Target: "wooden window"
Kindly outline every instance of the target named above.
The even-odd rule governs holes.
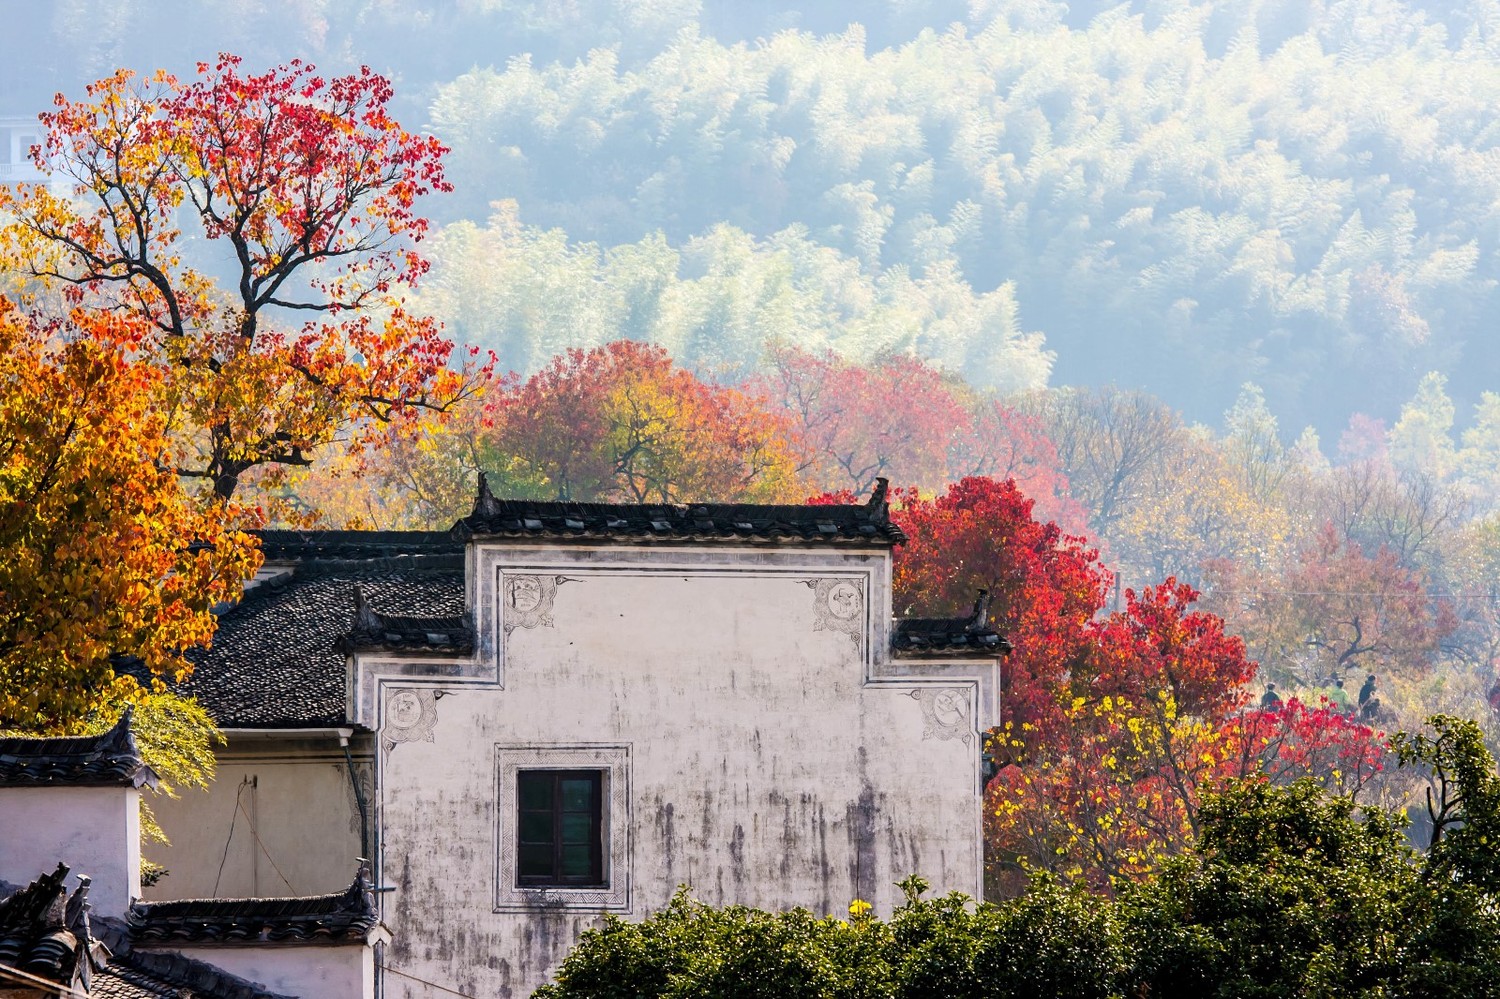
[[[528,887],[583,887],[604,886],[604,838],[602,804],[604,781],[603,770],[522,770],[517,773],[517,885]]]

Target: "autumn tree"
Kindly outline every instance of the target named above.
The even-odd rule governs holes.
[[[1180,418],[1158,400],[1146,394],[1109,387],[1095,390],[1071,388],[1032,396],[1027,404],[1041,420],[1057,450],[1062,472],[1067,476],[1072,494],[1090,513],[1090,523],[1097,536],[1108,537],[1119,519],[1127,512],[1144,477],[1155,464],[1182,447],[1184,430]]]
[[[619,500],[644,503],[702,500],[786,501],[801,495],[796,432],[789,421],[768,411],[756,394],[707,381],[676,365],[662,348],[618,340],[594,350],[569,350],[531,378],[509,377],[489,396],[491,430],[482,434],[487,466],[511,493],[563,500]]]
[[[1033,518],[1034,505],[1010,479],[965,478],[931,500],[905,492],[892,515],[911,539],[897,554],[892,574],[897,614],[945,617],[971,605],[979,589],[989,591],[993,624],[1008,637],[1014,648],[1003,671],[1005,715],[1019,724],[1045,725],[1056,717],[1059,693],[1082,664],[1088,623],[1102,607],[1110,579],[1083,538],[1065,535],[1056,524]]]
[[[75,734],[112,724],[126,703],[135,703],[150,761],[169,781],[198,783],[213,769],[206,747],[213,726],[201,709],[172,695],[166,687],[190,670],[183,651],[211,640],[215,606],[236,599],[261,560],[253,540],[229,527],[233,509],[195,504],[165,461],[171,450],[167,417],[155,407],[163,372],[136,354],[153,333],[143,319],[76,308],[67,319],[39,323],[0,298],[0,728],[43,734]],[[115,655],[128,652],[129,670]]]
[[[84,101],[57,97],[55,109],[41,116],[47,138],[34,154],[38,168],[74,183],[73,197],[58,196],[46,183],[0,190],[0,207],[14,219],[5,231],[4,250],[11,263],[48,283],[63,284],[76,304],[101,309],[128,308],[152,329],[137,349],[160,369],[158,409],[168,415],[173,447],[165,459],[179,474],[204,480],[220,500],[230,498],[249,469],[306,466],[317,448],[341,438],[358,446],[422,408],[443,408],[468,391],[469,381],[448,367],[452,347],[433,322],[405,311],[398,292],[427,269],[415,247],[427,229],[414,204],[426,192],[446,190],[438,141],[410,134],[387,114],[391,85],[369,69],[328,80],[300,61],[257,74],[242,73],[239,58],[225,54],[185,82],[161,71],[143,79],[124,69],[90,86]],[[188,262],[183,215],[227,258],[201,270]],[[283,329],[271,316],[312,316],[300,329]],[[230,276],[221,289],[207,274],[221,268]]]
[[[1346,680],[1360,678],[1365,674],[1419,676],[1438,662],[1440,643],[1458,624],[1451,602],[1429,593],[1424,575],[1401,564],[1393,550],[1382,546],[1369,554],[1359,543],[1343,538],[1332,524],[1327,524],[1308,542],[1285,574],[1255,577],[1228,607],[1236,625],[1258,646],[1270,675],[1317,687],[1335,675]]]
[[[953,430],[965,420],[965,410],[938,370],[908,355],[890,355],[866,366],[850,362],[831,353],[815,354],[790,346],[778,346],[770,352],[768,370],[755,384],[781,412],[789,416],[811,455],[810,477],[826,489],[848,489],[857,495],[869,490],[879,476],[933,487],[944,481]]]

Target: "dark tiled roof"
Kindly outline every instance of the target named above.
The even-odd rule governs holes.
[[[341,893],[306,897],[239,899],[208,899],[133,903],[126,919],[134,946],[191,942],[198,943],[307,942],[363,943],[378,920],[367,869],[362,867],[352,884]]]
[[[264,557],[268,562],[326,560],[339,561],[422,555],[463,555],[464,544],[447,531],[384,531],[330,530],[308,531],[267,530],[254,532],[260,540]]]
[[[905,534],[889,518],[883,479],[868,503],[845,505],[769,505],[731,504],[647,505],[500,500],[493,496],[482,474],[473,511],[454,526],[454,534],[466,538],[549,538],[638,542],[669,541],[893,545],[906,542]]]
[[[464,578],[462,554],[394,555],[400,545],[388,533],[381,553],[365,559],[317,559],[297,564],[288,574],[259,583],[239,603],[222,614],[212,647],[188,652],[195,671],[182,687],[211,713],[222,728],[318,727],[346,724],[346,640],[356,628],[356,586],[378,613],[399,621],[463,618],[464,610]],[[322,543],[313,535],[312,548],[316,551]],[[421,532],[416,547],[431,534]],[[461,546],[449,539],[447,543],[461,553]]]
[[[109,962],[95,977],[89,992],[91,999],[289,999],[262,986],[231,974],[199,960],[191,959],[170,951],[133,951],[125,926],[102,920],[101,937],[111,951]]]
[[[88,917],[88,880],[80,877],[80,886],[70,895],[66,889],[67,866],[60,863],[52,874],[45,874],[22,889],[0,883],[0,963],[32,975],[68,986],[88,983],[96,963],[102,963],[103,951],[95,952]]]
[[[385,649],[390,650],[418,650],[431,653],[466,655],[474,650],[474,635],[467,615],[444,617],[415,617],[380,613],[371,608],[360,587],[356,585],[354,628],[340,646],[349,650]]]
[[[1010,652],[1012,647],[1007,639],[993,630],[989,624],[990,599],[986,591],[981,590],[970,616],[962,618],[905,618],[896,620],[892,638],[893,651],[903,655],[939,654],[946,656],[967,654],[989,656]]]
[[[131,709],[128,705],[116,725],[106,732],[95,736],[59,738],[34,738],[14,737],[0,738],[0,787],[37,786],[155,786],[157,776],[142,760],[130,729]]]

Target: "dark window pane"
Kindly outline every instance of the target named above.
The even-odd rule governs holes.
[[[526,843],[549,844],[553,842],[554,834],[553,813],[549,812],[522,812],[520,816],[520,842]]]
[[[517,774],[517,879],[522,886],[580,886],[604,883],[601,852],[604,836],[601,821],[602,770],[531,770]]]
[[[560,874],[565,877],[588,877],[591,873],[591,850],[587,844],[580,845],[566,845],[562,849]]]
[[[596,781],[591,779],[561,779],[562,807],[565,811],[580,812],[589,812],[593,811],[594,790],[597,785]]]
[[[518,872],[522,878],[533,877],[553,877],[553,848],[550,843],[538,845],[522,845],[519,849]]]
[[[547,772],[522,772],[518,776],[520,808],[524,810],[551,810],[553,802],[553,775]]]
[[[587,844],[592,841],[594,824],[591,815],[578,815],[564,814],[561,820],[561,841],[565,844]]]

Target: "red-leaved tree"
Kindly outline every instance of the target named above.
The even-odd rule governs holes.
[[[414,208],[421,194],[446,190],[438,141],[406,132],[388,113],[390,82],[368,69],[328,80],[300,61],[257,74],[241,72],[239,58],[225,54],[185,83],[162,71],[142,80],[124,69],[90,86],[83,101],[57,97],[55,110],[41,116],[47,139],[34,153],[38,167],[73,186],[65,197],[47,183],[0,189],[0,207],[10,218],[0,251],[6,264],[65,289],[74,305],[135,311],[156,331],[143,354],[163,372],[158,409],[170,417],[176,471],[206,481],[221,500],[232,496],[247,470],[309,464],[316,449],[332,442],[367,443],[419,409],[447,407],[471,389],[472,379],[448,367],[452,348],[433,321],[403,310],[399,293],[428,267],[416,248],[428,225]],[[206,247],[227,251],[210,268],[228,273],[222,287],[185,258],[184,215],[206,236]],[[320,316],[298,328],[266,322],[271,313]]]

